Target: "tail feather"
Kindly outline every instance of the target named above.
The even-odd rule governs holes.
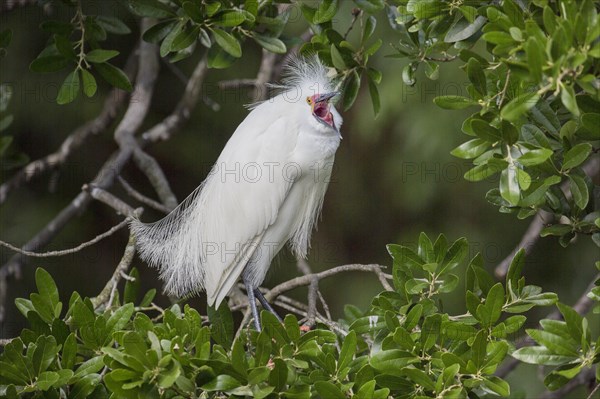
[[[202,265],[203,258],[200,231],[194,226],[199,226],[198,220],[199,212],[193,212],[201,206],[201,192],[202,186],[200,186],[181,203],[176,209],[159,221],[147,224],[135,219],[130,222],[130,229],[136,237],[137,248],[140,257],[153,267],[158,269],[161,277],[165,282],[165,293],[179,297],[196,293],[204,289],[204,269]]]

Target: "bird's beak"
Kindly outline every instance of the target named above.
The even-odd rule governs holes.
[[[317,103],[324,102],[331,100],[334,97],[340,93],[337,91],[334,92],[322,94],[317,97],[315,102]]]

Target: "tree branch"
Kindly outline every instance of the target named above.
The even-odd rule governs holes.
[[[301,276],[287,281],[276,286],[267,292],[265,296],[267,300],[271,301],[281,294],[301,286],[309,285],[315,276],[319,280],[341,273],[352,271],[371,272],[376,274],[376,270],[380,270],[386,266],[374,264],[363,265],[361,264],[350,264],[336,267],[317,273]],[[384,274],[386,278],[390,279],[392,276]]]
[[[80,148],[90,136],[98,134],[108,128],[115,118],[119,109],[121,108],[129,94],[122,90],[114,88],[110,92],[104,102],[104,106],[98,116],[75,129],[63,142],[57,151],[31,162],[20,170],[0,186],[0,204],[4,203],[13,190],[28,182],[45,172],[58,168],[68,160],[71,154]],[[130,79],[133,79],[134,74],[137,67],[138,60],[137,51],[132,51],[126,63],[125,72]]]
[[[140,193],[131,186],[126,180],[119,176],[118,179],[120,184],[131,197],[148,206],[163,213],[168,214],[172,209],[167,207],[164,205],[152,199],[147,197]]]
[[[124,253],[119,263],[115,269],[111,277],[103,289],[96,297],[91,300],[95,309],[99,309],[103,304],[107,308],[111,307],[119,281],[123,278],[130,266],[135,254],[135,235],[130,234],[128,242],[125,248]]]
[[[128,224],[128,220],[125,219],[105,232],[88,241],[81,244],[74,248],[44,252],[35,252],[23,250],[8,243],[0,240],[0,245],[5,247],[22,255],[41,258],[46,257],[54,257],[63,256],[75,253],[93,245],[110,236]]]
[[[190,80],[176,109],[164,120],[150,129],[139,141],[139,145],[143,147],[155,141],[167,139],[188,120],[192,110],[197,102],[200,92],[200,88],[207,69],[205,57],[198,64]],[[29,241],[23,246],[23,250],[34,251],[48,244],[74,216],[86,209],[92,199],[88,192],[83,191],[76,196],[67,207],[66,207]],[[132,153],[131,149],[126,147],[118,150],[105,162],[92,184],[99,188],[105,189],[111,186],[117,176],[131,157]],[[8,276],[20,277],[20,267],[24,260],[21,256],[14,256],[0,268],[0,289]],[[2,297],[6,290],[1,290],[0,295],[0,320],[3,319]]]

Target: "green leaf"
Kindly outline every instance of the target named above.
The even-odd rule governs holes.
[[[114,34],[123,35],[131,33],[131,31],[127,25],[119,19],[112,16],[100,15],[95,17],[97,24],[99,25],[107,31]]]
[[[486,77],[480,62],[474,58],[470,58],[466,66],[467,75],[469,80],[474,86],[477,91],[484,97],[487,93],[487,84]]]
[[[280,392],[284,390],[287,381],[288,375],[288,368],[285,362],[281,359],[274,359],[274,367],[269,376],[268,381],[269,385],[274,386],[276,391]]]
[[[89,374],[82,378],[77,381],[73,387],[68,398],[73,399],[81,399],[88,398],[91,393],[95,390],[97,385],[100,384],[102,379],[100,375],[96,374]]]
[[[101,63],[95,64],[95,68],[99,73],[103,79],[113,86],[120,89],[130,92],[132,91],[132,86],[130,81],[126,74],[120,69],[108,63]]]
[[[99,371],[104,367],[103,356],[96,356],[87,360],[79,366],[75,372],[74,377],[75,379],[79,379],[91,374],[95,373]]]
[[[510,386],[507,382],[496,376],[486,376],[483,380],[483,384],[486,388],[495,393],[501,396],[506,397],[510,396]]]
[[[38,389],[42,391],[46,391],[59,380],[60,377],[58,373],[50,371],[46,371],[39,375],[35,384]]]
[[[77,353],[77,343],[76,338],[74,333],[71,333],[67,338],[64,343],[62,349],[61,358],[61,362],[62,368],[67,369],[71,369],[74,367]]]
[[[588,143],[580,143],[569,150],[564,154],[563,163],[561,170],[568,170],[573,168],[583,163],[588,157],[592,150],[592,145]]]
[[[208,383],[203,385],[201,388],[206,391],[210,392],[217,391],[229,391],[238,387],[241,386],[240,382],[234,378],[228,375],[224,374],[218,376],[214,379]]]
[[[39,375],[48,369],[48,368],[54,361],[58,352],[58,346],[54,336],[41,336],[36,340],[35,347],[33,352],[32,361],[33,368],[35,375]]]
[[[539,344],[543,345],[555,354],[560,355],[576,357],[578,356],[577,345],[572,343],[576,341],[569,340],[569,336],[566,337],[546,331],[534,329],[529,329],[525,332]]]
[[[364,43],[371,37],[375,30],[377,23],[377,21],[375,17],[371,16],[369,16],[366,20],[363,30],[361,39],[361,43]]]
[[[340,352],[337,369],[341,370],[350,364],[353,358],[356,351],[357,340],[355,331],[350,331],[344,339]]]
[[[335,16],[338,6],[338,0],[324,0],[320,2],[320,3],[313,17],[312,22],[315,24],[321,24],[329,21]]]
[[[43,73],[54,72],[59,71],[63,69],[69,64],[69,60],[64,57],[65,56],[58,54],[60,55],[51,55],[39,57],[32,61],[29,67],[32,72]]]
[[[176,15],[174,11],[170,7],[158,0],[131,0],[127,2],[132,12],[140,16],[145,17],[163,18],[172,17]]]
[[[380,99],[379,91],[376,84],[376,80],[372,77],[373,73],[368,73],[368,84],[370,96],[372,102],[373,110],[376,117],[379,114],[381,106]]]
[[[72,102],[77,96],[79,92],[80,84],[80,79],[78,69],[68,74],[59,90],[56,100],[58,104],[63,105]]]
[[[242,53],[241,47],[239,41],[235,37],[228,33],[220,29],[212,28],[215,40],[220,47],[232,56],[237,58],[241,57]]]
[[[384,0],[354,0],[354,1],[358,7],[369,13],[375,13],[383,9],[385,5]]]
[[[561,236],[571,232],[574,228],[570,225],[562,224],[556,224],[544,228],[540,233],[541,237],[552,236]]]
[[[516,206],[520,199],[520,191],[519,184],[517,179],[517,175],[516,166],[510,165],[501,172],[500,183],[499,187],[501,196],[512,205]]]
[[[523,362],[531,364],[552,365],[560,365],[568,363],[576,359],[578,357],[560,355],[556,354],[544,347],[538,346],[528,347],[521,348],[513,352],[511,356]]]
[[[581,121],[584,128],[590,133],[588,138],[594,140],[600,140],[600,113],[586,113],[581,116]]]
[[[440,107],[446,109],[454,110],[459,109],[463,109],[473,105],[477,105],[477,103],[469,98],[461,96],[453,95],[447,95],[445,96],[439,96],[434,99],[434,103]]]
[[[407,365],[417,363],[421,360],[409,352],[396,349],[391,350],[384,350],[376,353],[371,357],[370,362],[372,367],[384,373],[399,375],[400,370]]]
[[[587,206],[589,199],[589,193],[587,185],[583,177],[576,175],[571,174],[569,177],[570,186],[570,190],[573,196],[574,201],[578,208],[583,210]]]
[[[574,90],[572,86],[563,86],[561,93],[561,100],[564,106],[575,116],[579,116],[580,112],[577,103]]]
[[[527,152],[515,160],[522,165],[528,167],[538,165],[543,163],[552,156],[553,152],[552,150],[545,148],[537,148]]]
[[[230,309],[225,302],[222,302],[218,309],[214,309],[211,305],[207,309],[209,319],[211,323],[211,336],[217,343],[226,348],[230,348],[232,343],[233,335],[233,320]]]
[[[451,151],[450,154],[456,157],[464,159],[470,159],[475,158],[482,154],[489,148],[490,144],[488,141],[478,138],[477,139],[473,139],[462,144]]]
[[[227,68],[233,64],[237,59],[226,52],[221,47],[217,46],[211,46],[208,51],[208,59],[207,64],[209,68],[222,69]]]
[[[542,46],[539,43],[535,37],[529,37],[525,47],[527,55],[527,61],[531,75],[534,78],[535,82],[539,82],[542,80],[543,72],[543,66],[546,61]]]
[[[83,90],[84,94],[88,97],[93,97],[97,90],[97,85],[96,81],[94,77],[90,72],[85,69],[81,69]]]
[[[194,22],[199,23],[203,23],[204,19],[202,10],[199,5],[192,1],[187,1],[183,2],[182,7],[186,13]]]
[[[537,92],[528,93],[522,94],[514,98],[501,109],[501,114],[500,114],[502,118],[511,122],[517,122],[522,115],[529,110],[535,106],[538,101],[540,97]]]
[[[167,20],[158,23],[145,31],[142,36],[145,41],[152,43],[158,43],[168,35],[173,29],[177,22],[173,20]]]
[[[353,70],[347,77],[344,82],[343,87],[343,96],[342,103],[344,111],[347,111],[353,104],[358,94],[360,83],[360,78],[357,71]]]
[[[340,52],[336,46],[334,45],[336,44],[331,44],[331,55],[333,64],[335,68],[342,71],[348,68]]]
[[[37,268],[35,274],[35,278],[36,286],[38,291],[41,296],[49,301],[53,308],[59,301],[59,296],[57,287],[51,275],[45,270],[41,268]]]
[[[346,395],[344,395],[340,389],[334,384],[328,381],[317,381],[314,386],[319,394],[322,398],[335,399],[346,399]]]
[[[279,39],[274,37],[267,36],[259,34],[254,34],[252,37],[257,43],[267,50],[274,53],[281,54],[285,54],[287,51],[286,45]]]
[[[66,58],[73,60],[77,58],[76,54],[73,48],[73,44],[66,36],[60,35],[54,35],[54,39],[56,47],[61,54]]]
[[[184,29],[176,35],[170,45],[169,50],[172,52],[176,52],[184,49],[194,44],[198,37],[200,31],[200,27],[196,26],[190,29]]]
[[[224,27],[230,27],[237,26],[245,22],[246,20],[245,14],[239,11],[227,10],[215,16],[211,21],[215,24]]]

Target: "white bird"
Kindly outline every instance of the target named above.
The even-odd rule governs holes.
[[[159,222],[145,224],[137,220],[132,221],[131,228],[137,239],[137,246],[141,257],[151,265],[158,268],[167,293],[176,296],[184,296],[206,291],[208,305],[218,307],[241,276],[246,288],[256,329],[261,330],[255,301],[257,297],[264,308],[277,315],[258,289],[265,277],[273,258],[288,241],[294,255],[305,258],[309,249],[311,233],[321,210],[325,193],[330,179],[335,153],[340,143],[342,118],[329,101],[337,94],[324,66],[315,58],[309,60],[297,59],[290,62],[279,94],[268,100],[251,106],[251,111],[230,138],[205,181],[173,211]]]

